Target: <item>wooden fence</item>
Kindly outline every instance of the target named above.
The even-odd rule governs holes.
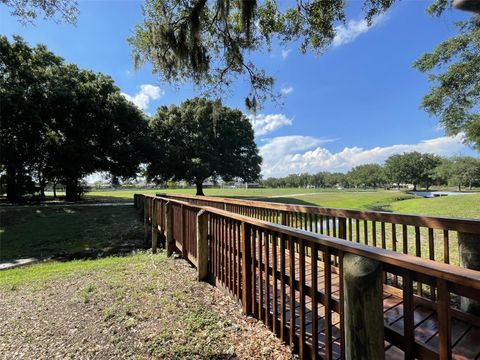
[[[210,206],[271,222],[348,240],[355,242],[441,262],[459,265],[461,261],[458,249],[458,234],[473,234],[480,235],[480,221],[476,220],[388,213],[388,212],[347,210],[312,206],[283,204],[268,202],[215,197],[179,195],[168,195],[168,198],[189,202],[193,204]]]
[[[159,233],[165,238],[167,250],[180,252],[200,269],[206,267],[210,281],[228,291],[241,301],[245,313],[253,315],[264,322],[275,334],[288,343],[304,358],[354,358],[359,348],[371,358],[377,358],[379,345],[386,358],[397,357],[435,359],[473,359],[480,356],[480,319],[474,312],[480,301],[480,272],[392,251],[338,238],[342,235],[348,239],[349,219],[359,218],[372,222],[403,225],[400,220],[408,220],[407,226],[435,228],[448,225],[448,230],[478,230],[478,223],[466,221],[455,225],[455,220],[431,218],[389,215],[328,209],[309,210],[300,216],[289,206],[271,209],[250,204],[227,203],[221,210],[219,201],[208,204],[200,202],[209,200],[181,201],[173,198],[135,195],[135,207],[144,210],[145,222],[152,230],[152,245]],[[336,222],[331,223],[330,234],[338,237],[308,231],[315,224],[309,217],[333,217],[347,225],[347,230]],[[373,282],[361,278],[362,270],[379,268],[380,279],[372,270]],[[307,230],[291,227],[299,222],[307,222]],[[360,272],[354,268],[363,261],[367,263]],[[354,291],[368,283],[366,290],[359,293]],[[461,310],[466,303],[470,313]],[[267,217],[271,222],[252,217]],[[201,217],[206,217],[207,221],[202,226]],[[374,326],[379,318],[381,327]],[[200,249],[207,245],[207,252]],[[378,291],[373,284],[380,284]],[[424,285],[429,291],[421,291]]]

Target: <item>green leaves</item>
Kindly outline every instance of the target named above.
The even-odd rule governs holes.
[[[177,84],[186,81],[192,81],[210,97],[218,97],[231,88],[233,82],[240,76],[246,76],[250,84],[247,108],[255,109],[268,98],[275,100],[280,97],[273,90],[274,78],[262,69],[256,67],[252,56],[255,51],[270,50],[272,40],[277,39],[283,43],[294,41],[299,43],[301,52],[312,51],[320,54],[326,50],[335,37],[335,26],[346,20],[344,0],[298,0],[279,5],[276,0],[222,0],[212,1],[146,0],[143,23],[135,27],[134,35],[128,39],[131,46],[134,61],[136,65],[150,62],[153,66],[153,71],[164,81]],[[370,22],[374,16],[387,10],[395,0],[365,0],[365,18]],[[253,98],[257,103],[252,106]]]
[[[18,17],[22,23],[33,23],[39,16],[43,16],[45,18],[52,18],[58,21],[62,20],[75,25],[78,13],[78,6],[77,1],[73,0],[0,0],[0,2],[11,8],[11,14]]]
[[[135,177],[140,163],[145,161],[148,150],[148,124],[143,114],[136,106],[125,99],[110,77],[68,64],[42,46],[31,48],[18,36],[11,44],[6,37],[0,37],[0,102],[1,120],[0,127],[1,165],[7,172],[9,200],[15,201],[25,193],[29,177],[44,185],[45,180],[60,180],[65,184],[77,187],[80,178],[96,171],[105,171],[116,177]]]
[[[432,154],[415,152],[400,154],[390,156],[385,163],[385,172],[389,180],[399,186],[402,184],[413,184],[415,189],[417,185],[423,185],[427,188],[433,183],[433,171],[440,163],[440,158]]]
[[[428,74],[432,86],[429,93],[423,97],[422,106],[431,116],[437,116],[448,134],[453,135],[464,132],[466,141],[480,150],[480,117],[478,112],[480,101],[480,27],[477,22],[478,18],[473,17],[468,21],[457,23],[460,30],[459,34],[448,39],[439,44],[432,52],[423,55],[412,65],[417,69]],[[437,1],[438,6],[443,6],[441,1]]]
[[[155,153],[162,153],[162,158],[150,161],[147,172],[149,179],[160,182],[170,180],[183,180],[201,185],[204,180],[210,177],[214,179],[218,177],[228,180],[238,177],[246,181],[254,181],[259,179],[261,159],[259,155],[251,125],[246,117],[240,111],[221,106],[218,102],[200,98],[183,101],[180,106],[160,107],[150,123],[152,130],[156,147]]]

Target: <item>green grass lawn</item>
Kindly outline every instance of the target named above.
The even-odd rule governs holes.
[[[480,194],[476,193],[471,195],[454,196],[438,197],[429,199],[419,198],[398,202],[391,204],[391,211],[402,213],[425,214],[439,216],[473,218],[480,219]]]
[[[109,253],[138,247],[142,246],[143,236],[143,226],[132,206],[98,206],[92,207],[70,206],[38,206],[24,207],[0,207],[0,259],[28,257],[70,256],[74,254],[79,254],[95,256],[99,252]]]
[[[309,205],[314,205],[326,207],[365,210],[390,211],[401,213],[470,218],[480,218],[480,194],[460,196],[453,196],[434,198],[423,198],[408,194],[406,192],[393,190],[361,191],[348,190],[314,189],[284,188],[280,189],[205,189],[205,195],[210,196],[219,196],[245,198],[276,202]],[[94,191],[87,193],[86,198],[90,200],[113,201],[130,201],[135,193],[153,194],[160,193],[194,195],[195,189],[149,189],[147,190],[118,190]]]

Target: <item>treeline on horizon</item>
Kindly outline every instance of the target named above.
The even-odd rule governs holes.
[[[480,159],[468,156],[442,157],[427,153],[411,152],[393,155],[386,160],[384,165],[376,164],[368,164],[356,166],[346,173],[325,171],[314,174],[305,173],[299,174],[291,174],[285,177],[271,177],[262,181],[262,186],[274,188],[286,188],[291,187],[306,188],[310,187],[319,188],[332,188],[336,187],[349,188],[399,188],[411,185],[415,191],[419,186],[428,190],[432,185],[457,187],[460,192],[464,187],[480,186]]]

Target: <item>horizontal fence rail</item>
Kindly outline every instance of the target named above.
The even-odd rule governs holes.
[[[386,358],[457,359],[474,359],[480,357],[480,318],[475,313],[480,307],[480,272],[367,245],[338,238],[349,233],[330,223],[330,235],[292,226],[292,214],[286,209],[270,209],[247,205],[230,204],[221,208],[219,203],[201,203],[210,199],[182,201],[175,197],[155,197],[135,195],[135,208],[144,211],[145,221],[165,238],[167,248],[171,245],[199,268],[207,261],[209,277],[212,282],[228,291],[241,302],[245,312],[263,321],[276,335],[289,344],[304,358],[324,358],[328,359],[351,358],[358,336],[377,336],[381,341],[382,351]],[[351,265],[358,263],[358,258],[380,269],[378,281],[380,291],[365,291],[352,301],[353,289],[362,285]],[[198,257],[202,230],[198,220],[201,214],[208,217],[206,232],[208,248],[206,259]],[[377,334],[363,334],[376,317],[380,319],[381,328]],[[365,316],[365,327],[352,329],[352,319],[356,316]],[[364,303],[380,305],[367,309],[354,309]],[[334,210],[318,208],[316,215],[327,216],[321,212]],[[376,219],[388,223],[383,214]],[[419,225],[425,219],[410,221]],[[348,220],[336,213],[336,218]],[[468,230],[475,230],[470,222]],[[258,219],[268,216],[268,221]],[[169,221],[173,229],[169,230]]]

